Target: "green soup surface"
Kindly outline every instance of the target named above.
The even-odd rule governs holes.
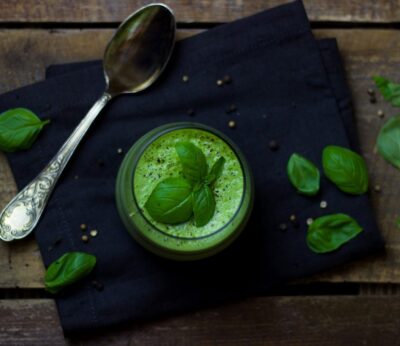
[[[235,153],[229,145],[216,135],[204,130],[187,128],[174,130],[161,136],[152,142],[144,151],[137,164],[134,175],[134,194],[138,205],[147,220],[156,228],[172,236],[188,238],[197,238],[206,236],[215,232],[228,223],[240,207],[244,191],[244,180],[242,167]],[[162,180],[169,177],[182,176],[182,167],[175,149],[175,144],[182,141],[189,141],[201,149],[206,157],[209,169],[219,157],[223,156],[226,161],[221,175],[217,180],[214,186],[214,192],[216,203],[215,213],[211,220],[203,227],[196,227],[193,220],[177,225],[169,225],[157,222],[148,214],[144,206],[155,186]]]

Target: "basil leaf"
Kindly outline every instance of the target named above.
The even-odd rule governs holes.
[[[384,77],[380,76],[374,76],[373,79],[374,80],[376,85],[386,101],[390,102],[393,106],[398,107],[400,107],[400,84],[399,84],[392,82]]]
[[[379,133],[377,140],[377,145],[378,151],[382,156],[386,160],[394,166],[400,169],[400,116],[396,116],[391,118],[384,124]]]
[[[183,170],[183,174],[185,178],[192,182],[199,181],[206,176],[208,168],[205,156],[201,150],[193,144],[189,142],[180,142],[176,144],[175,148],[181,162]]]
[[[215,212],[215,207],[216,205],[214,196],[209,186],[204,184],[201,188],[193,192],[193,206],[194,218],[196,226],[199,227],[206,225],[210,220],[213,216]]]
[[[297,153],[293,153],[290,158],[287,165],[287,173],[290,181],[299,193],[310,196],[314,196],[318,193],[320,186],[320,174],[318,169],[312,162]]]
[[[319,253],[327,253],[335,250],[355,237],[364,229],[352,218],[345,214],[333,214],[320,217],[313,221],[313,223],[309,226],[306,239],[308,247],[314,252]]]
[[[212,184],[218,179],[222,172],[225,162],[226,161],[224,157],[220,157],[214,164],[211,169],[209,173],[206,177],[205,179],[205,183],[210,185]]]
[[[348,149],[337,146],[327,146],[323,152],[323,157],[322,161],[325,174],[341,191],[355,195],[364,194],[368,189],[368,173],[364,159],[356,153]]]
[[[11,109],[1,114],[0,115],[0,150],[8,152],[13,152],[17,150],[29,149],[33,144],[45,124],[49,123],[49,120],[41,121],[34,113],[27,109],[23,108],[17,108],[15,109]]]
[[[71,285],[89,274],[96,264],[96,257],[87,253],[79,252],[68,252],[55,261],[51,263],[46,272],[45,277],[45,286],[46,290],[53,294],[56,293],[65,287]]]
[[[188,221],[192,214],[192,186],[190,182],[183,178],[179,177],[172,177],[164,180],[159,183],[152,192],[147,201],[145,207],[152,218],[159,222],[169,224],[176,224]]]

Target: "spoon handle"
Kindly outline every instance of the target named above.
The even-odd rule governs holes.
[[[34,228],[38,222],[46,206],[48,200],[60,176],[79,143],[88,130],[90,126],[111,98],[111,95],[105,92],[96,102],[92,107],[57,153],[36,178],[32,181],[10,201],[0,214],[0,238],[4,241],[10,241],[26,237]]]

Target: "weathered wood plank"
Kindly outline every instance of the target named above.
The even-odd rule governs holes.
[[[398,343],[398,321],[400,317],[400,297],[385,297],[327,296],[325,297],[277,297],[248,299],[244,301],[144,324],[136,324],[90,336],[72,340],[64,340],[54,302],[50,300],[0,300],[0,340],[3,345],[45,345],[97,345],[194,345],[318,345],[394,345]]]
[[[139,7],[152,2],[152,0],[116,0],[112,1],[104,0],[55,0],[51,1],[23,0],[0,0],[0,22],[62,22],[109,23],[120,22],[130,13]],[[303,0],[310,19],[316,21],[363,22],[400,22],[400,0],[338,0],[334,1],[328,0]],[[289,2],[289,0],[272,0],[268,1],[262,0],[243,1],[235,0],[165,0],[164,2],[173,8],[177,16],[179,22],[189,23],[196,22],[226,22],[249,15],[274,6]]]
[[[400,60],[400,32],[393,30],[317,30],[315,34],[319,37],[337,37],[343,54],[350,84],[352,88],[363,152],[367,158],[372,184],[379,183],[382,187],[382,194],[372,194],[372,201],[382,230],[388,243],[386,257],[375,258],[348,265],[345,269],[321,276],[316,279],[326,281],[387,282],[400,283],[400,233],[395,224],[395,220],[399,214],[397,188],[400,183],[400,173],[385,163],[379,156],[374,154],[374,144],[377,133],[383,121],[376,116],[377,109],[384,109],[386,117],[397,113],[378,98],[378,103],[372,106],[368,101],[366,89],[371,86],[370,76],[377,73],[382,73],[400,81],[400,72],[398,68]],[[113,30],[106,30],[72,30],[58,31],[36,30],[4,30],[0,32],[0,75],[3,76],[0,91],[2,92],[43,79],[45,67],[50,64],[99,58]],[[35,242],[31,239],[11,245],[0,243],[0,287],[42,287],[42,279],[43,269]],[[15,192],[15,185],[4,157],[0,156],[0,207],[4,205]],[[181,36],[192,34],[192,31],[180,31]],[[28,271],[25,267],[25,262],[31,266]]]

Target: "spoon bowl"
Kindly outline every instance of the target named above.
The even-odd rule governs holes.
[[[167,64],[171,55],[175,39],[176,26],[175,19],[168,7],[162,4],[152,4],[137,11],[127,18],[120,26],[108,45],[105,51],[103,63],[105,77],[108,87],[108,92],[112,95],[123,93],[135,93],[145,89],[153,83],[159,76]]]
[[[149,87],[159,76],[169,61],[174,45],[176,29],[175,19],[171,10],[163,4],[151,4],[140,9],[127,18],[120,26],[112,38],[105,51],[103,65],[107,87],[105,91],[92,107],[57,153],[37,177],[32,181],[12,199],[0,214],[0,238],[4,241],[11,241],[24,238],[34,230],[46,206],[52,192],[57,182],[73,153],[93,122],[105,106],[113,97],[123,93],[136,93]]]

